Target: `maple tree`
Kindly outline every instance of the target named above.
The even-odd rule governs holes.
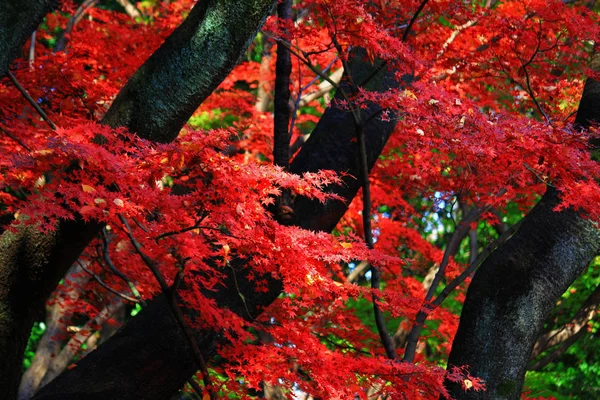
[[[276,386],[283,397],[301,393],[322,398],[520,398],[532,354],[534,370],[595,327],[592,320],[598,306],[596,262],[586,273],[585,303],[572,319],[549,319],[556,302],[599,253],[598,167],[595,157],[600,65],[594,47],[600,33],[595,2],[521,1],[476,1],[242,0],[160,1],[126,2],[27,0],[0,3],[0,172],[0,384],[9,398],[60,399],[165,399],[187,384],[205,398],[253,398]],[[19,388],[22,361],[32,326],[47,305],[47,348],[41,345]],[[83,358],[124,304],[135,304],[137,314]]]

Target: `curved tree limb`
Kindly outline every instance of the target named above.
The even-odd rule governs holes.
[[[181,128],[197,108],[212,92],[230,72],[244,53],[275,2],[274,0],[230,0],[226,2],[219,0],[210,0],[197,3],[186,20],[182,23],[156,52],[142,65],[117,96],[112,106],[104,117],[103,122],[111,127],[124,126],[146,139],[158,142],[169,142],[176,138]]]

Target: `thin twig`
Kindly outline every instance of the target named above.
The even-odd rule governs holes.
[[[36,111],[44,120],[51,128],[53,130],[57,129],[56,125],[53,123],[47,115],[40,107],[36,102],[29,94],[26,90],[18,81],[12,72],[8,70],[7,74],[9,78],[13,84],[19,91],[23,96],[32,106]]]
[[[434,308],[440,306],[453,290],[457,287],[468,277],[473,274],[491,253],[515,234],[522,222],[522,220],[513,225],[499,237],[486,247],[469,266],[457,277],[452,280],[442,291],[431,304]]]
[[[529,72],[528,73],[527,67],[523,66],[523,70],[525,74],[525,76],[527,91],[532,100],[541,116],[543,116],[546,121],[548,124],[552,124],[552,122],[550,118],[542,108],[532,88],[531,88]]]
[[[31,33],[31,38],[29,52],[29,65],[31,71],[34,68],[35,54],[36,36],[37,30],[34,30],[32,34]]]
[[[69,20],[66,28],[62,33],[58,40],[57,39],[56,45],[53,50],[55,52],[59,52],[64,50],[70,39],[70,36],[74,28],[80,21],[88,10],[94,7],[100,0],[85,0],[78,8]]]
[[[302,107],[306,105],[310,102],[323,96],[330,92],[334,87],[328,82],[326,81],[319,84],[317,91],[307,94],[302,97],[299,102],[299,107]],[[340,68],[334,72],[330,76],[332,80],[338,84],[342,77],[344,72],[343,68]],[[314,79],[310,84],[314,83]],[[304,87],[308,89],[308,85]],[[325,68],[324,71],[325,71],[329,68]],[[305,90],[303,87],[303,91]]]
[[[290,44],[286,42],[281,39],[275,39],[279,42],[283,43],[283,45],[289,49],[289,51],[308,67],[312,71],[323,79],[330,83],[337,90],[338,90],[345,100],[350,103],[350,100],[347,95],[343,90],[339,91],[340,85],[333,81],[330,77],[317,67],[312,64],[309,59],[304,57],[297,52],[291,48]],[[354,109],[350,109],[353,111],[353,115],[355,114]]]
[[[371,355],[371,352],[364,350],[362,350],[350,345],[346,345],[337,343],[327,336],[325,335],[320,334],[316,332],[313,332],[313,335],[320,339],[321,339],[340,349],[351,350],[355,352],[365,354],[367,355]]]
[[[359,109],[349,104],[352,114],[359,148],[360,172],[362,181],[363,201],[363,221],[364,239],[368,248],[373,249],[374,245],[371,226],[371,204],[369,173],[369,169],[364,130],[365,123]],[[378,304],[379,297],[375,292],[380,290],[380,270],[375,266],[371,265],[371,290],[373,288],[372,299],[375,323],[380,337],[381,342],[388,358],[394,361],[397,357],[395,347],[385,324],[384,316]],[[340,55],[344,69],[344,73],[350,86],[354,92],[358,92],[358,87],[351,75],[351,70],[346,60],[342,57],[343,49],[335,36],[333,36],[332,40],[336,49]],[[349,101],[344,89],[340,87],[338,90],[345,99]]]
[[[239,239],[239,237],[229,234],[221,228],[217,228],[208,226],[198,225],[188,227],[180,229],[182,230],[166,232],[157,236],[155,239],[157,241],[166,237],[173,236],[191,231],[198,229],[201,230],[211,230],[220,232],[226,236]]]
[[[107,232],[105,226],[101,231],[103,258],[110,270],[114,274],[126,283],[129,287],[132,293],[141,305],[146,305],[140,294],[137,288],[128,276],[121,271],[115,266],[110,257],[109,250],[109,241]]]
[[[176,291],[170,288],[159,269],[156,262],[143,252],[141,244],[136,240],[128,223],[124,216],[120,214],[118,216],[121,222],[124,226],[131,243],[137,253],[154,275],[162,291],[168,299],[171,310],[184,334],[189,344],[192,349],[192,353],[196,362],[202,373],[205,386],[212,400],[217,398],[214,389],[204,358],[199,348],[192,331],[186,321],[183,313],[177,301],[176,295]]]
[[[23,142],[17,137],[5,129],[0,126],[0,131],[20,145],[22,147],[28,151],[31,152],[31,149]]]
[[[423,9],[428,2],[430,0],[424,0],[420,3],[419,7],[411,19],[407,27],[406,28],[401,40],[404,42],[407,38],[410,32],[412,27],[416,21]]]
[[[435,300],[431,301],[431,296],[428,301],[424,302],[423,310],[418,313],[414,324],[407,340],[406,350],[402,361],[410,362],[414,361],[415,352],[417,343],[424,324],[429,314],[443,303],[450,293],[468,277],[478,269],[479,267],[491,253],[510,238],[520,227],[521,221],[515,224],[496,240],[486,247],[480,255],[457,277],[450,282],[442,291]],[[433,283],[427,295],[434,293],[432,290]]]
[[[417,315],[408,337],[404,355],[402,361],[412,363],[414,359],[419,338],[427,318],[434,308],[430,303],[440,282],[445,275],[446,268],[449,263],[451,255],[454,254],[460,245],[460,243],[470,228],[470,223],[476,221],[486,209],[474,207],[468,215],[464,216],[462,220],[454,231],[449,241],[438,270],[430,287],[427,292],[421,308]]]
[[[539,180],[547,186],[554,187],[556,186],[550,182],[542,176],[541,175],[540,173],[531,167],[526,163],[523,163],[523,166],[528,170],[534,174]]]
[[[364,130],[364,125],[360,119],[355,119],[355,125],[359,147],[359,152],[361,172],[363,196],[363,226],[365,242],[371,250],[374,246],[371,225],[371,202],[370,191],[369,172]],[[383,314],[378,304],[379,298],[375,292],[380,290],[380,270],[375,266],[371,265],[371,288],[373,289],[372,300],[375,320],[382,344],[389,359],[394,360],[398,357],[391,337],[386,327]]]
[[[138,304],[141,303],[138,299],[128,296],[112,288],[103,282],[101,278],[90,270],[87,269],[80,260],[76,260],[82,270],[91,276],[95,280],[103,287],[110,292],[125,300]]]
[[[203,391],[201,387],[198,384],[193,378],[188,379],[188,383],[199,397],[200,398],[202,398],[202,395]]]
[[[356,85],[354,80],[350,71],[351,71],[347,58],[343,56],[344,51],[342,46],[337,39],[336,35],[332,36],[332,41],[338,53],[344,69],[346,77],[350,83],[350,85],[353,90],[357,90],[358,86]]]

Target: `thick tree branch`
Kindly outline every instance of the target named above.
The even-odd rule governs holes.
[[[123,7],[125,11],[131,18],[136,19],[141,18],[142,16],[141,12],[128,0],[117,0],[118,3]]]
[[[112,127],[123,126],[149,140],[160,142],[171,142],[178,134],[181,128],[204,99],[208,97],[234,67],[251,42],[275,1],[271,0],[230,0],[226,2],[219,0],[198,2],[188,17],[134,75],[120,92],[102,121]]]
[[[318,90],[314,92],[305,95],[300,98],[299,107],[303,107],[312,101],[322,97],[331,92],[335,87],[329,81],[325,80],[318,86]],[[344,73],[344,68],[340,68],[332,73],[329,78],[333,82],[338,86]]]
[[[0,385],[4,390],[7,399],[16,398],[20,377],[22,356],[27,342],[33,321],[43,309],[45,301],[68,269],[98,232],[100,225],[76,220],[62,222],[55,231],[47,233],[40,232],[37,227],[20,225],[15,232],[7,230],[0,236]]]
[[[65,340],[61,340],[61,336],[64,336],[72,312],[62,304],[65,299],[69,302],[76,302],[83,293],[82,290],[90,279],[90,277],[81,273],[79,266],[74,264],[69,270],[65,277],[69,284],[72,290],[60,291],[56,291],[54,301],[48,304],[46,308],[46,329],[38,344],[35,356],[30,366],[24,373],[19,386],[18,400],[29,400],[39,388],[40,383],[47,371],[55,355],[59,353],[62,346]]]
[[[55,46],[53,50],[55,52],[59,52],[64,50],[70,39],[71,34],[74,28],[81,20],[85,15],[87,11],[95,6],[100,0],[85,0],[71,17],[68,22],[66,28],[58,39]]]
[[[584,330],[579,330],[572,335],[568,337],[555,348],[550,353],[538,360],[533,363],[528,369],[529,370],[539,371],[540,370],[547,365],[555,361],[559,357],[566,352],[568,348],[580,339],[587,332]]]
[[[80,329],[74,335],[60,352],[53,357],[44,376],[39,385],[42,387],[46,385],[54,379],[65,370],[73,358],[80,349],[81,345],[86,342],[89,337],[94,333],[98,326],[103,325],[111,316],[121,303],[120,299],[115,296],[112,301],[99,311],[97,315],[87,321],[85,325]]]
[[[468,365],[472,375],[485,379],[487,388],[485,392],[463,391],[461,385],[451,384],[447,385],[453,397],[460,399],[519,399],[525,373],[532,349],[545,320],[559,297],[585,268],[600,248],[598,232],[591,222],[584,219],[572,210],[557,212],[553,211],[559,201],[558,194],[554,188],[548,188],[546,194],[536,207],[526,216],[519,230],[505,243],[489,256],[479,269],[469,287],[458,330],[448,364],[456,366]]]

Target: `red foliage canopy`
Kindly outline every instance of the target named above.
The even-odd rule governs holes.
[[[171,285],[179,271],[185,271],[186,284],[179,294],[187,306],[199,312],[190,325],[219,327],[230,341],[218,351],[228,361],[213,368],[218,390],[244,393],[266,381],[330,398],[364,397],[369,386],[397,398],[438,398],[445,376],[481,390],[481,382],[457,370],[447,373],[420,354],[415,365],[388,361],[377,335],[349,304],[354,299],[371,297],[373,290],[346,281],[348,265],[364,259],[381,270],[385,288],[376,291],[380,307],[409,326],[426,302],[421,278],[432,265],[442,263],[444,251],[425,238],[418,221],[457,198],[466,207],[478,207],[487,222],[498,222],[491,210],[501,213],[511,203],[528,210],[547,184],[560,189],[564,207],[583,209],[594,220],[600,220],[599,166],[589,157],[589,134],[570,125],[587,73],[586,64],[600,33],[597,15],[579,4],[566,5],[558,1],[527,0],[496,3],[440,1],[428,2],[415,1],[305,0],[294,5],[297,19],[292,23],[271,16],[245,58],[201,107],[173,143],[159,145],[98,123],[123,84],[184,18],[193,2],[187,0],[143,7],[144,20],[138,23],[122,13],[91,7],[71,33],[65,51],[53,51],[53,43],[77,7],[65,0],[62,11],[48,15],[38,33],[33,60],[17,60],[12,69],[15,77],[58,128],[50,129],[8,78],[0,81],[0,180],[2,212],[15,216],[13,224],[33,224],[51,231],[58,219],[90,218],[106,224],[105,238],[112,263],[130,277],[144,300],[154,297],[161,289],[129,239],[131,233]],[[277,223],[268,208],[283,191],[324,201],[331,198],[323,189],[340,181],[332,170],[298,176],[271,165],[273,118],[271,110],[256,108],[257,96],[271,94],[275,71],[274,42],[286,43],[293,52],[291,82],[292,103],[320,90],[319,82],[345,65],[352,47],[366,48],[369,60],[380,60],[400,78],[413,77],[412,84],[382,92],[369,91],[369,81],[355,83],[359,89],[338,103],[350,112],[375,101],[386,110],[373,118],[397,120],[397,128],[371,174],[372,210],[377,243],[372,251],[361,241],[363,202],[358,196],[338,226],[336,235],[312,232]],[[261,315],[240,316],[217,307],[203,294],[218,287],[233,257],[243,258],[261,289],[263,273],[282,279],[285,294]],[[128,285],[107,271],[100,238],[81,255],[81,261],[115,291],[129,292]],[[295,113],[292,142],[309,133],[328,103],[316,95]],[[457,326],[457,317],[446,308],[437,308],[429,318],[438,321],[437,352],[447,353]],[[466,266],[451,259],[445,277],[454,279]],[[107,298],[97,294],[84,307],[99,310]],[[268,332],[270,343],[257,347],[254,332]],[[94,280],[84,289],[90,293],[105,293]],[[433,201],[433,206],[420,207],[424,199]]]

